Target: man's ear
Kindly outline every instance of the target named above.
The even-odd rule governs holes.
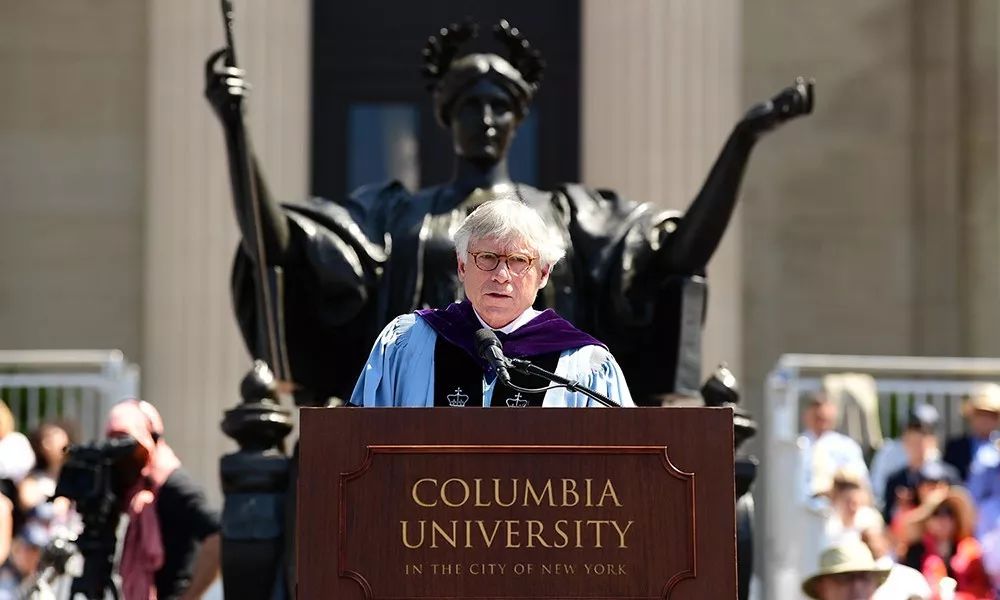
[[[465,263],[461,258],[457,258],[457,272],[458,278],[461,283],[464,283],[465,273]]]
[[[541,271],[541,279],[538,287],[540,289],[544,288],[548,281],[551,273],[551,266]]]

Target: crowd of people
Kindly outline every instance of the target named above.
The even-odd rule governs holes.
[[[111,479],[119,513],[128,518],[117,557],[118,582],[126,599],[198,599],[218,576],[220,559],[219,516],[210,508],[201,489],[189,478],[163,436],[163,421],[154,407],[145,401],[129,399],[112,407],[104,432],[107,439],[128,437],[136,441],[130,453],[115,463]],[[77,440],[72,422],[45,421],[26,436],[15,429],[15,420],[8,406],[0,400],[0,600],[45,597],[52,587],[69,582],[68,576],[54,577],[63,569],[43,571],[68,555],[64,551],[83,531],[83,520],[70,499],[55,496],[60,473],[67,461],[69,447]]]
[[[811,398],[803,413],[804,430],[799,442],[802,470],[800,482],[802,502],[825,519],[821,553],[816,558],[816,567],[802,583],[803,592],[813,599],[836,600],[841,598],[887,600],[980,600],[1000,597],[1000,386],[982,383],[970,395],[963,406],[967,434],[947,439],[942,450],[942,420],[935,406],[917,403],[910,411],[900,438],[886,441],[867,462],[859,443],[835,430],[838,420],[838,406],[823,392]]]
[[[45,549],[55,538],[72,539],[82,527],[79,518],[66,498],[53,498],[60,470],[66,459],[65,450],[74,439],[74,428],[71,424],[57,421],[44,422],[26,436],[16,430],[14,417],[7,404],[0,402],[0,599],[22,597],[22,592],[36,575]]]

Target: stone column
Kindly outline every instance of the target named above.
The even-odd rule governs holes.
[[[145,396],[163,411],[169,441],[214,502],[219,502],[218,461],[222,454],[235,448],[218,430],[223,411],[239,402],[239,382],[252,364],[235,325],[229,291],[230,266],[238,238],[229,185],[222,131],[203,96],[203,63],[209,53],[225,44],[218,2],[200,0],[152,1],[149,11],[147,193],[145,236],[145,278],[143,387]],[[260,0],[236,1],[236,41],[238,57],[255,89],[248,105],[250,135],[273,194],[278,198],[303,199],[308,191],[308,152],[310,3],[305,0],[277,3]]]
[[[695,196],[739,114],[741,90],[740,64],[741,4],[734,0],[691,2],[680,0],[634,0],[612,3],[597,0],[584,0],[582,31],[582,179],[588,186],[612,188],[624,196],[683,211]],[[721,246],[709,265],[709,304],[704,343],[703,372],[710,373],[719,361],[726,360],[738,374],[741,366],[741,272],[738,257],[741,234],[741,216],[737,211]]]
[[[997,147],[1000,136],[1000,88],[1000,6],[987,0],[959,4],[965,9],[962,16],[964,38],[966,42],[963,68],[961,72],[962,90],[960,95],[962,144],[960,148],[963,161],[960,178],[963,203],[959,210],[963,228],[962,242],[963,294],[961,307],[963,311],[963,354],[973,356],[1000,356],[1000,318],[997,311],[997,302],[1000,297],[1000,269],[997,261],[1000,251],[1000,190],[997,183],[1000,170],[1000,152]]]

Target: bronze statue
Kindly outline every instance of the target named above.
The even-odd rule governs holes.
[[[451,132],[456,164],[450,182],[412,192],[397,182],[366,185],[345,199],[313,199],[301,204],[279,204],[270,195],[253,154],[243,118],[248,85],[232,50],[232,1],[222,0],[229,46],[211,55],[206,65],[206,94],[225,131],[236,214],[243,238],[233,268],[232,287],[235,310],[245,342],[254,358],[263,359],[243,382],[244,403],[227,413],[223,428],[241,449],[222,458],[225,593],[238,597],[279,598],[289,593],[294,575],[288,535],[295,529],[280,522],[294,513],[283,508],[294,504],[291,467],[279,448],[292,423],[288,414],[274,402],[280,380],[294,386],[297,404],[324,405],[332,398],[348,398],[378,331],[393,317],[422,307],[447,305],[461,296],[450,232],[478,203],[500,196],[515,197],[535,208],[568,241],[568,259],[558,264],[537,300],[538,308],[551,307],[582,329],[607,343],[623,368],[636,403],[657,405],[666,394],[698,395],[700,386],[700,336],[706,295],[705,270],[728,225],[751,150],[761,136],[787,120],[812,112],[812,85],[800,79],[767,101],[754,105],[735,126],[695,200],[684,215],[662,211],[574,183],[546,191],[510,180],[506,153],[541,84],[544,62],[519,31],[503,20],[493,30],[507,54],[459,54],[460,46],[478,34],[474,24],[451,25],[430,38],[424,50],[424,67],[439,123]]]
[[[427,306],[443,306],[460,298],[450,231],[478,202],[506,194],[533,206],[569,240],[570,258],[559,265],[538,300],[538,307],[552,307],[579,327],[607,342],[623,366],[637,402],[656,405],[665,393],[696,394],[700,386],[699,335],[703,312],[705,270],[727,227],[751,150],[762,135],[788,120],[812,111],[812,85],[800,79],[767,101],[754,105],[734,128],[697,197],[684,215],[661,211],[608,193],[569,183],[547,191],[511,181],[507,168],[507,150],[540,85],[545,63],[518,30],[502,20],[493,33],[508,50],[506,58],[493,54],[458,55],[461,44],[478,34],[473,24],[451,25],[430,38],[424,51],[424,74],[429,80],[438,122],[452,133],[456,165],[451,181],[412,192],[397,182],[368,185],[344,199],[314,199],[302,204],[279,205],[268,193],[260,166],[252,160],[255,195],[237,180],[240,172],[236,142],[247,139],[243,115],[248,87],[243,70],[218,64],[225,51],[211,55],[207,65],[206,94],[226,132],[234,183],[235,209],[244,239],[234,265],[232,285],[235,308],[246,344],[255,357],[268,357],[258,321],[260,267],[254,262],[262,247],[269,266],[283,271],[283,317],[291,374],[300,404],[325,404],[330,397],[348,398],[375,335],[393,316]]]

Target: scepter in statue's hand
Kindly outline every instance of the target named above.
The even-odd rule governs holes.
[[[237,67],[233,30],[233,20],[234,14],[231,0],[221,0],[226,46],[212,53],[205,63],[205,96],[225,126],[242,117],[243,102],[252,87],[245,79],[245,71]]]
[[[227,46],[210,54],[205,65],[205,95],[221,122],[225,133],[235,211],[241,232],[243,249],[255,264],[255,284],[257,299],[258,341],[259,355],[273,370],[279,381],[288,381],[291,377],[283,333],[283,276],[281,267],[288,247],[288,227],[279,204],[273,201],[267,192],[252,152],[248,133],[243,118],[244,102],[250,89],[243,70],[237,66],[233,34],[233,6],[231,0],[220,0]]]

